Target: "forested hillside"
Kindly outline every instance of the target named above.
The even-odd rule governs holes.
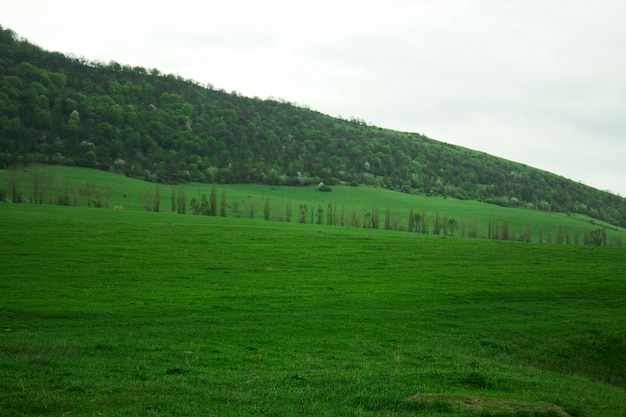
[[[431,194],[553,211],[582,213],[626,227],[626,202],[624,198],[577,183],[556,175],[482,153],[436,141],[419,134],[393,131],[369,125],[363,121],[338,119],[280,100],[263,100],[226,92],[172,75],[161,74],[159,70],[125,66],[115,62],[99,63],[44,50],[18,37],[14,32],[0,27],[0,167],[36,162],[93,167],[162,183],[174,183],[190,181],[228,183],[303,184],[323,182],[329,185],[340,183],[369,184],[409,192]]]

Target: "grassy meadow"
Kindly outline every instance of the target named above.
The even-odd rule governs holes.
[[[123,210],[0,203],[0,416],[494,416],[620,416],[626,413],[626,255],[621,248],[530,244],[318,225],[148,212],[135,208],[136,201]],[[111,175],[128,200],[147,184]],[[283,193],[282,199],[309,201],[323,193],[288,195],[296,190],[264,190]],[[229,198],[246,199],[256,187],[228,187]],[[397,193],[381,196],[381,202],[411,197]],[[338,192],[365,193],[359,187]]]

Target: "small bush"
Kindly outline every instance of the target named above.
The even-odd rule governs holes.
[[[332,190],[332,188],[327,185],[323,184],[321,184],[318,188],[319,191],[324,192],[331,192]]]
[[[466,385],[481,389],[488,389],[488,383],[485,377],[480,373],[476,372],[472,372],[466,376],[462,381]]]

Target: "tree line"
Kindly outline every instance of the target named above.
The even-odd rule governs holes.
[[[251,196],[244,200],[227,203],[226,191],[222,189],[219,216],[228,218],[229,208],[231,214],[238,218],[262,219],[266,221],[293,222],[304,224],[348,227],[353,228],[376,229],[443,236],[457,236],[461,237],[548,244],[623,247],[622,235],[608,236],[606,226],[589,229],[576,229],[572,232],[563,226],[559,226],[557,230],[544,232],[543,228],[539,226],[536,238],[531,223],[526,223],[520,233],[510,223],[508,218],[501,220],[489,219],[487,230],[482,230],[480,218],[467,218],[459,221],[439,212],[429,219],[425,210],[419,211],[411,207],[405,219],[401,211],[386,207],[383,214],[379,207],[363,208],[355,206],[347,207],[331,200],[324,203],[293,205],[291,201],[272,201],[270,197],[260,198]],[[217,186],[213,183],[208,200],[205,194],[191,199],[192,214],[197,215],[217,216]],[[177,194],[175,185],[172,189],[172,213],[187,214],[180,210],[180,196],[184,194],[184,187],[179,186]]]
[[[272,201],[270,197],[260,198],[250,196],[243,200],[228,201],[226,189],[219,191],[217,184],[212,184],[208,197],[204,193],[188,198],[185,185],[169,185],[169,204],[166,210],[162,206],[166,197],[163,193],[166,186],[158,184],[142,190],[136,203],[129,200],[123,205],[112,205],[116,192],[111,185],[97,185],[92,179],[81,182],[71,182],[64,178],[58,178],[37,169],[33,170],[12,169],[8,171],[7,189],[0,188],[0,201],[18,203],[122,209],[136,204],[139,208],[152,212],[166,211],[170,213],[227,217],[231,216],[282,222],[395,231],[430,235],[516,241],[531,243],[566,244],[623,247],[622,235],[608,236],[606,227],[571,231],[561,225],[554,231],[545,231],[540,226],[535,237],[531,223],[526,223],[521,231],[517,231],[506,217],[503,221],[489,219],[487,229],[483,231],[480,218],[470,218],[457,220],[439,212],[430,216],[425,212],[412,208],[406,213],[387,207],[382,210],[376,205],[369,208],[341,205],[332,200],[312,204]],[[29,194],[22,193],[20,186],[26,174],[32,181]]]
[[[87,180],[81,183],[71,182],[65,178],[58,178],[36,169],[31,173],[29,169],[24,170],[14,167],[8,171],[7,189],[0,188],[0,201],[16,203],[57,205],[66,206],[84,206],[98,208],[112,208],[111,203],[115,194],[114,188],[109,185],[99,186],[92,180]],[[32,182],[29,193],[25,193],[21,187],[24,174],[30,175]]]

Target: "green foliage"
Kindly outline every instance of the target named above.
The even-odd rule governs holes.
[[[0,167],[37,162],[93,167],[155,182],[174,184],[186,182],[217,183],[252,183],[278,185],[347,184],[355,186],[364,184],[412,193],[476,200],[504,206],[584,214],[626,227],[626,204],[624,198],[600,191],[543,171],[430,139],[420,134],[393,131],[372,126],[362,121],[337,119],[283,101],[254,99],[199,85],[193,81],[143,68],[110,63],[91,62],[46,51],[17,38],[12,31],[0,28]],[[210,205],[210,214],[215,215],[214,207]]]

